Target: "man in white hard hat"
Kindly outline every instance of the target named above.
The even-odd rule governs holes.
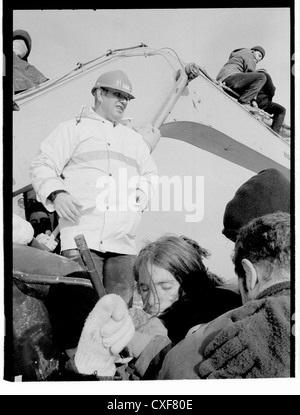
[[[142,213],[147,207],[158,181],[157,168],[142,135],[121,123],[129,100],[134,99],[131,82],[123,71],[114,70],[102,74],[97,80],[91,91],[95,99],[94,106],[85,106],[78,117],[62,123],[42,142],[40,152],[30,166],[31,181],[38,198],[50,212],[55,210],[59,217],[61,245],[62,255],[80,262],[80,256],[74,239],[78,234],[83,234],[90,250],[97,270],[107,293],[119,294],[129,306],[132,302],[134,279],[132,270],[136,252],[135,239]],[[73,286],[74,296],[71,301],[64,301],[66,295],[71,292],[71,288],[58,299],[53,301],[53,319],[60,322],[58,329],[62,344],[65,349],[76,347],[85,319],[97,301],[96,293],[85,294],[88,290]],[[85,303],[85,311],[81,313],[79,301]]]

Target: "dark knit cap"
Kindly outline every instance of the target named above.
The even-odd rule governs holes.
[[[262,59],[263,59],[265,55],[265,51],[263,47],[259,46],[255,46],[250,49],[253,50],[260,51],[262,55]]]
[[[31,52],[32,42],[31,38],[28,32],[24,30],[15,30],[13,33],[13,40],[21,39],[24,40],[27,46],[28,51],[26,55],[21,59],[26,60],[27,60],[27,58]]]
[[[241,227],[245,225],[253,219],[268,214],[280,211],[290,213],[290,181],[281,173],[275,169],[266,169],[252,177],[241,186],[236,192],[234,197],[226,206],[223,219],[224,228],[222,232],[227,238],[235,242]]]

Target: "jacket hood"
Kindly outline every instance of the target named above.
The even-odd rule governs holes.
[[[112,122],[102,117],[96,113],[91,105],[84,105],[81,109],[80,113],[76,116],[76,122],[78,123],[80,122],[82,118],[86,118],[93,119],[99,121],[99,120],[107,122]],[[122,124],[122,120],[119,122],[113,123],[114,125],[121,124]]]
[[[91,105],[84,105],[81,109],[79,114],[76,117],[76,119],[77,123],[81,121],[82,118],[87,118],[97,120],[102,120],[108,121],[96,113]]]
[[[21,39],[25,41],[28,51],[27,53],[22,59],[26,61],[31,51],[32,45],[32,41],[30,36],[28,32],[24,30],[15,30],[13,33],[13,40]]]

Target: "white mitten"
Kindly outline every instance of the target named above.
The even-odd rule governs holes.
[[[54,235],[49,235],[42,233],[38,235],[37,234],[36,240],[40,243],[44,245],[51,251],[53,251],[56,247],[58,243],[55,239]]]
[[[114,376],[116,370],[115,361],[116,356],[128,343],[134,334],[134,326],[131,317],[129,316],[126,304],[122,298],[115,294],[108,294],[100,299],[88,317],[83,328],[75,356],[75,364],[79,372],[83,374],[94,374],[96,371],[98,376]]]

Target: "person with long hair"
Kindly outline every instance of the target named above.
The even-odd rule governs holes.
[[[211,255],[195,241],[185,236],[166,235],[153,242],[147,244],[139,253],[134,266],[134,273],[138,291],[142,298],[144,310],[150,315],[158,317],[164,324],[168,332],[168,337],[175,343],[184,338],[190,328],[198,324],[210,321],[217,316],[242,304],[239,294],[230,289],[222,279],[208,270],[203,261]]]
[[[140,251],[134,265],[134,274],[137,290],[141,297],[143,309],[131,308],[130,313],[137,332],[127,347],[134,358],[129,364],[138,378],[155,380],[164,358],[171,348],[183,339],[192,327],[208,322],[231,309],[238,307],[242,304],[240,295],[221,278],[209,271],[203,261],[209,257],[209,252],[203,248],[195,241],[185,236],[165,235],[155,241],[147,243]]]

